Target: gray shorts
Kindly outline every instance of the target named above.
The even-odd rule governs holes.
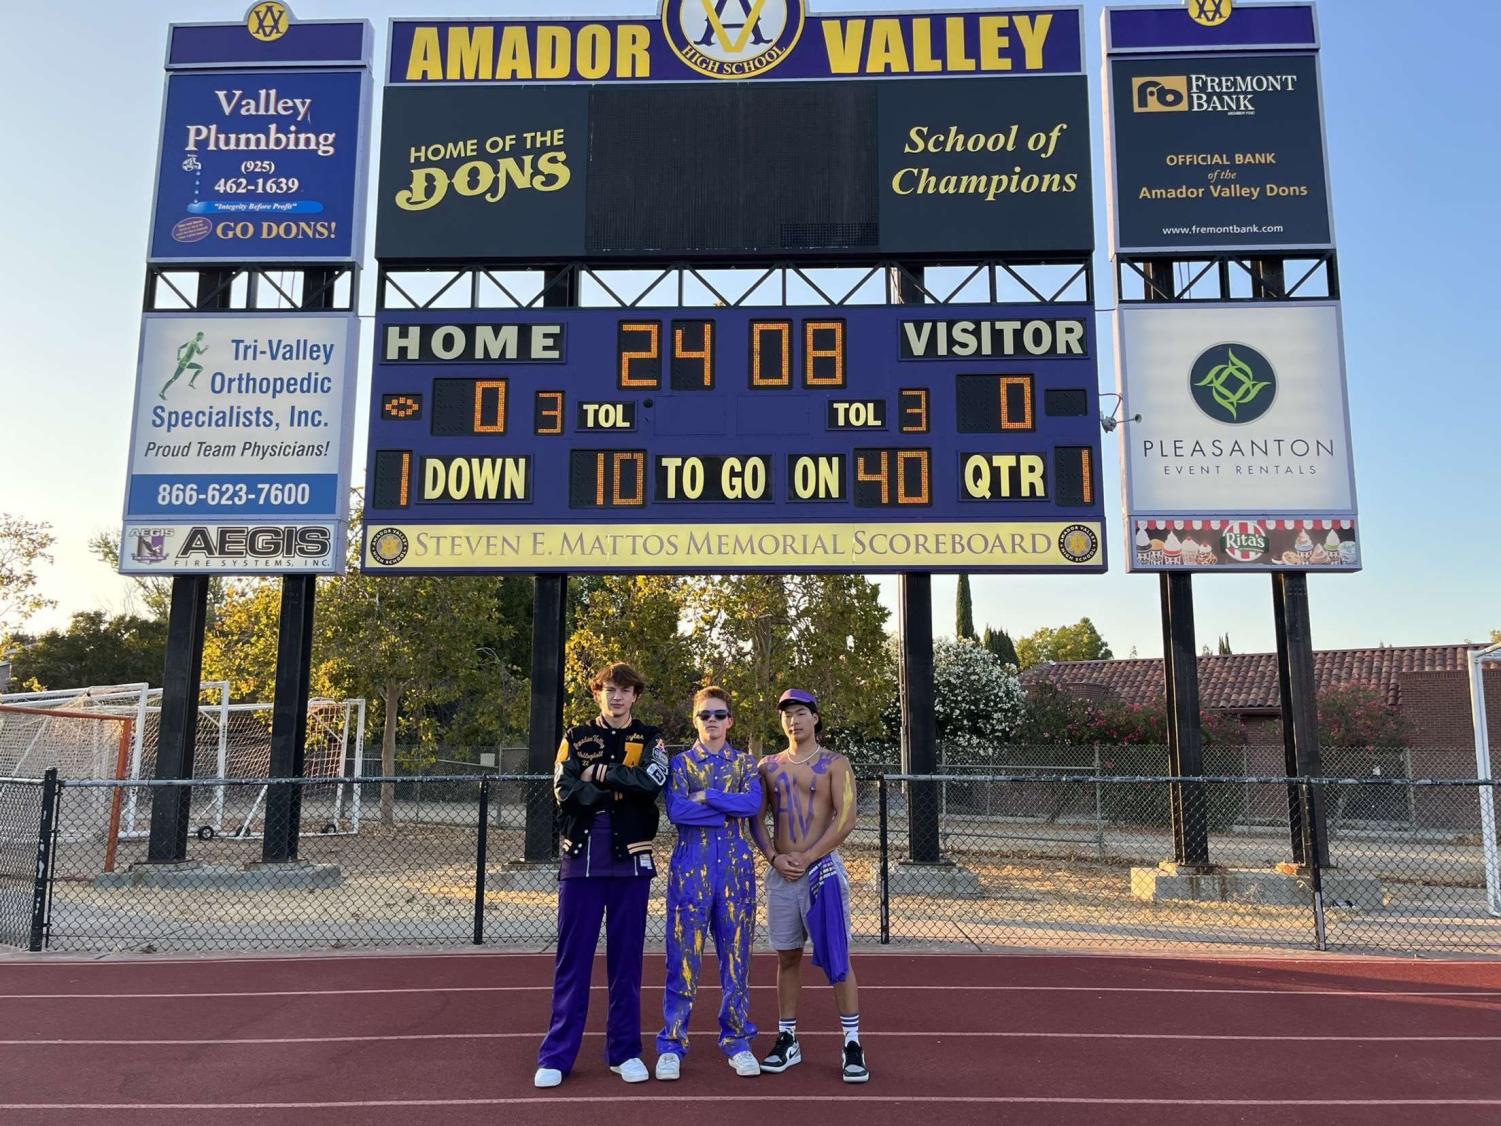
[[[803,949],[808,937],[807,917],[810,906],[810,885],[806,876],[795,881],[788,881],[773,866],[767,869],[764,883],[767,912],[768,934],[772,947],[777,950]],[[830,854],[838,875],[847,933],[850,921],[850,890],[847,871],[838,852]]]

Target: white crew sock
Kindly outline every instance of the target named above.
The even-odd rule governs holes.
[[[841,1014],[840,1018],[844,1036],[844,1041],[846,1045],[859,1042],[859,1013],[848,1015]]]
[[[784,1032],[796,1037],[797,1027],[797,1023],[795,1018],[791,1019],[779,1019],[778,1024],[778,1030],[780,1034]]]

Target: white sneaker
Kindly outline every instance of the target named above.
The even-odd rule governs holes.
[[[564,1079],[561,1070],[549,1068],[538,1068],[534,1075],[534,1088],[550,1088],[559,1086]]]
[[[728,1063],[735,1071],[737,1075],[744,1077],[752,1077],[761,1075],[761,1066],[752,1053],[747,1049],[742,1051],[728,1058]]]
[[[628,1083],[638,1083],[647,1081],[650,1077],[650,1073],[642,1060],[638,1057],[626,1061],[619,1065],[612,1066],[610,1070],[619,1075]]]
[[[656,1063],[655,1072],[655,1078],[660,1081],[674,1081],[679,1079],[681,1074],[681,1057],[676,1053],[669,1052],[659,1056]]]

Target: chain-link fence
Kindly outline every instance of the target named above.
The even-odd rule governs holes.
[[[35,905],[38,842],[43,828],[43,807],[47,795],[41,780],[16,780],[0,779],[0,945],[28,949],[32,944],[31,931]]]
[[[861,776],[857,826],[841,849],[850,875],[852,927],[856,942],[1046,948],[1278,948],[1501,953],[1495,842],[1482,839],[1478,781],[1372,777],[1318,780],[1222,776],[1188,779],[1107,773],[1102,760],[1097,772],[987,774]],[[551,778],[539,775],[471,773],[292,782],[197,780],[188,783],[64,782],[58,795],[48,872],[50,896],[33,896],[42,801],[39,785],[0,789],[5,944],[22,946],[33,931],[53,950],[216,950],[469,944],[544,949],[555,939],[557,882]],[[99,790],[134,792],[153,834],[116,843],[78,823],[94,824]],[[258,805],[257,837],[198,832],[197,808],[212,802],[219,786],[231,789],[230,808]],[[654,880],[647,941],[663,943],[665,879]],[[670,857],[674,830],[664,817],[658,844],[659,871]]]

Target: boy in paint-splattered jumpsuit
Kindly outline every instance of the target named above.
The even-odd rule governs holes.
[[[671,859],[667,895],[667,969],[664,999],[664,1026],[658,1037],[657,1080],[677,1080],[688,1045],[688,1030],[706,934],[712,934],[719,963],[723,997],[719,1015],[719,1043],[738,1075],[757,1076],[761,1069],[749,1046],[757,1031],[749,1020],[748,975],[752,940],[756,924],[756,863],[749,818],[759,817],[763,798],[755,758],[725,742],[733,720],[728,693],[710,685],[694,697],[694,724],[700,738],[672,762],[667,789],[667,812],[680,833]]]

